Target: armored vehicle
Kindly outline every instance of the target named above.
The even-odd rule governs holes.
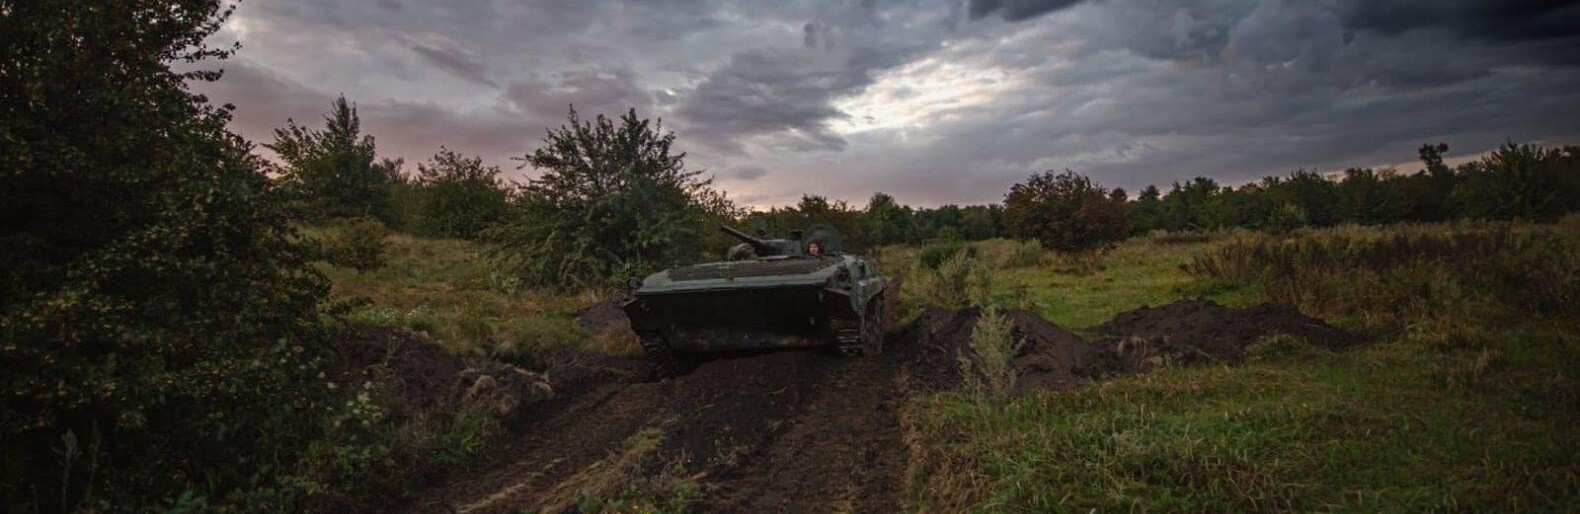
[[[883,301],[886,282],[868,260],[842,252],[838,234],[827,227],[814,228],[809,235],[795,230],[785,239],[757,238],[722,224],[718,228],[743,242],[730,250],[727,261],[676,267],[652,274],[641,280],[632,279],[633,296],[623,307],[647,355],[661,375],[670,376],[683,372],[681,361],[716,353],[791,348],[831,348],[845,355],[878,354],[882,351],[884,322]]]

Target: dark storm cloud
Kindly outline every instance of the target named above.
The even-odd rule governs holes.
[[[315,124],[341,90],[359,104],[367,131],[377,136],[381,153],[422,160],[443,144],[512,168],[507,158],[530,150],[572,103],[585,118],[633,108],[674,128],[691,167],[714,170],[734,198],[762,206],[790,203],[806,192],[861,202],[877,189],[918,204],[997,201],[1011,184],[1038,170],[1073,168],[1111,186],[1163,185],[1205,174],[1230,184],[1304,167],[1323,169],[1406,161],[1423,142],[1447,141],[1455,154],[1480,152],[1509,139],[1569,142],[1580,133],[1580,8],[1573,2],[1526,0],[916,0],[880,3],[867,0],[624,1],[400,2],[388,0],[304,0],[242,3],[234,33],[244,44],[240,66],[212,91],[217,100],[238,104],[236,125],[256,141],[290,117]]]
[[[1076,5],[1085,0],[968,0],[968,15],[973,19],[979,19],[990,14],[998,14],[1008,21],[1021,21]]]
[[[708,138],[719,146],[731,145],[736,138],[765,134],[788,134],[802,139],[819,148],[836,150],[844,148],[845,142],[828,128],[827,121],[844,115],[829,103],[835,97],[853,92],[870,81],[869,70],[845,66],[819,67],[804,53],[789,50],[746,51],[733,56],[728,63],[712,74],[684,99],[678,112],[689,120],[690,132]]]
[[[1466,38],[1493,43],[1524,43],[1527,51],[1555,61],[1570,64],[1580,63],[1580,2],[1568,0],[1343,0],[1337,7],[1347,29],[1355,31],[1372,31],[1387,35],[1396,35],[1415,30],[1445,30]]]
[[[361,119],[364,132],[375,136],[379,154],[405,158],[409,165],[432,155],[441,144],[458,151],[482,156],[494,163],[503,164],[511,157],[519,155],[541,134],[542,126],[498,113],[462,113],[430,104],[395,101],[358,101],[352,97]],[[219,82],[199,84],[197,90],[217,101],[236,105],[232,128],[260,145],[272,140],[272,130],[286,125],[288,118],[303,126],[319,128],[336,95],[310,89],[244,60],[232,60],[223,64],[224,76]]]
[[[1344,0],[1338,5],[1347,26],[1356,29],[1367,29],[1393,34],[1426,27],[1445,27],[1469,36],[1518,41],[1572,38],[1580,34],[1580,3],[1569,0]]]
[[[801,48],[754,48],[735,53],[684,96],[676,112],[685,120],[686,133],[701,136],[701,143],[726,152],[739,152],[742,140],[758,136],[772,136],[772,147],[789,151],[838,151],[845,148],[847,142],[830,128],[830,123],[847,115],[832,104],[836,99],[860,92],[881,72],[903,64],[937,41],[887,38],[883,33],[883,22],[873,2],[864,0],[817,12],[814,19],[801,25]]]
[[[463,52],[455,49],[408,39],[406,45],[429,62],[443,70],[463,79],[489,86],[498,86],[490,77],[487,68]]]

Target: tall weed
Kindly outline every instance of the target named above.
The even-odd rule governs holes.
[[[1017,372],[1012,363],[1024,342],[1013,337],[1011,323],[996,307],[987,307],[982,310],[973,329],[968,349],[957,357],[964,390],[977,399],[998,402],[1008,398],[1014,390],[1017,379]]]
[[[985,305],[991,302],[991,292],[994,272],[963,248],[933,269],[918,265],[912,271],[911,276],[902,292],[910,303],[926,307],[956,309],[974,305]]]
[[[1571,319],[1580,314],[1580,231],[1565,225],[1525,225],[1501,223],[1407,226],[1385,229],[1342,227],[1309,232],[1290,238],[1256,235],[1237,238],[1184,265],[1193,274],[1255,283],[1273,300],[1295,304],[1319,314],[1353,317],[1371,327],[1399,329],[1445,316],[1541,319]]]

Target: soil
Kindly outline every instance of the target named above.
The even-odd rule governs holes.
[[[367,381],[392,384],[397,398],[393,406],[406,414],[445,405],[453,395],[456,378],[466,367],[461,358],[448,354],[422,334],[403,329],[380,327],[353,327],[331,342],[332,348],[341,359],[329,368],[328,379],[343,386],[357,386]]]
[[[845,358],[822,352],[794,351],[738,356],[705,362],[688,375],[656,382],[641,361],[566,350],[530,356],[515,364],[544,374],[556,391],[553,399],[532,404],[502,451],[422,491],[414,491],[407,512],[578,512],[578,492],[591,490],[617,496],[631,485],[610,489],[599,477],[616,476],[632,485],[674,474],[700,486],[699,496],[687,509],[699,512],[893,512],[905,510],[904,484],[908,453],[897,411],[907,396],[959,387],[959,357],[966,351],[980,311],[924,310],[912,323],[888,335],[882,356]],[[1265,305],[1236,311],[1200,299],[1124,313],[1094,330],[1091,342],[1028,311],[1006,311],[1014,336],[1025,343],[1013,362],[1020,373],[1020,391],[1076,387],[1115,373],[1145,369],[1151,357],[1238,362],[1247,345],[1277,331],[1336,347],[1353,343],[1348,335],[1285,306]],[[589,307],[580,314],[587,328],[620,326],[612,301]],[[635,443],[656,437],[647,447]]]
[[[596,302],[583,308],[576,313],[576,325],[587,332],[600,336],[620,335],[630,333],[630,325],[622,306],[629,298],[623,295],[614,295],[609,298]]]
[[[1157,307],[1146,307],[1122,313],[1095,328],[1092,332],[1106,341],[1119,357],[1126,369],[1137,371],[1160,365],[1189,364],[1216,362],[1235,364],[1242,362],[1247,347],[1273,334],[1284,334],[1333,349],[1339,349],[1359,342],[1354,335],[1302,314],[1290,305],[1269,303],[1243,309],[1230,309],[1209,300],[1196,299],[1176,302]]]

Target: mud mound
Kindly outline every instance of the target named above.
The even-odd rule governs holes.
[[[1011,324],[1011,336],[1024,342],[1013,363],[1019,374],[1020,390],[1063,388],[1089,382],[1110,368],[1114,359],[1105,347],[1089,343],[1077,335],[1029,311],[1015,309],[1004,314]],[[928,309],[899,336],[902,340],[921,349],[922,355],[910,372],[913,377],[942,388],[956,387],[960,381],[958,356],[969,352],[970,339],[981,313],[979,309],[956,310]]]
[[[1239,363],[1243,360],[1246,347],[1266,337],[1276,334],[1284,334],[1333,349],[1349,346],[1358,342],[1354,335],[1302,314],[1290,305],[1268,303],[1244,309],[1231,309],[1204,298],[1176,302],[1157,307],[1146,307],[1121,313],[1092,331],[1110,343],[1127,369],[1139,370],[1162,365],[1214,362]]]
[[[592,334],[602,336],[623,336],[631,334],[630,322],[621,306],[629,299],[623,295],[616,295],[586,306],[577,312],[575,322],[578,327]]]
[[[345,385],[359,385],[365,381],[391,381],[400,400],[398,408],[410,411],[418,411],[440,406],[450,399],[457,375],[466,367],[460,358],[446,353],[422,334],[403,329],[383,327],[356,327],[331,342],[332,347],[341,360],[329,370],[330,380]]]
[[[1113,359],[1106,349],[1086,341],[1075,334],[1044,319],[1035,313],[1024,310],[1015,310],[1005,314],[1011,323],[1013,337],[1023,341],[1022,349],[1013,361],[1015,368],[1021,373],[1016,384],[1022,390],[1063,388],[1088,383],[1097,378],[1109,367]]]

